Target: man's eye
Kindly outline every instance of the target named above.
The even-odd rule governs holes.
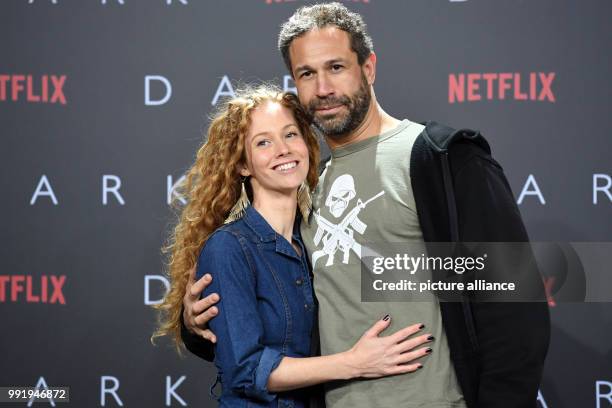
[[[300,76],[300,78],[305,78],[310,77],[312,73],[310,71],[307,71],[303,72]]]
[[[343,66],[339,64],[335,64],[333,65],[332,66],[332,70],[337,71],[343,68]]]

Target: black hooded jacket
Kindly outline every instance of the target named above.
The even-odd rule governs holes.
[[[528,237],[512,192],[501,167],[491,156],[489,145],[479,132],[470,130],[455,130],[433,122],[428,122],[425,129],[415,142],[411,157],[411,180],[420,224],[425,242],[528,242]],[[462,302],[440,302],[441,313],[455,371],[469,408],[482,407],[535,408],[550,336],[549,314],[541,278],[535,269],[531,269],[519,279],[535,290],[534,302],[478,302],[466,297]]]
[[[415,141],[410,158],[410,176],[420,224],[425,242],[528,242],[528,237],[512,192],[501,167],[492,157],[489,145],[479,132],[467,129],[456,130],[434,122],[427,122],[424,130]],[[440,310],[454,368],[466,402],[469,408],[535,408],[537,395],[549,342],[550,330],[549,314],[541,279],[536,270],[531,270],[525,278],[541,297],[533,302],[479,302],[466,295],[456,302],[440,302]],[[182,338],[188,350],[207,361],[215,359],[213,345],[188,331],[182,326]],[[311,406],[324,406],[320,397]],[[318,332],[313,337],[313,344],[318,345]]]

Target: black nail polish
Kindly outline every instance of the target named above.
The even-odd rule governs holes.
[[[431,353],[433,351],[432,348],[428,348],[424,351],[427,353]]]
[[[431,341],[435,340],[435,337],[434,336],[431,336],[427,337],[428,342],[429,341]]]
[[[388,314],[384,316],[382,320],[384,321],[388,321],[390,317]]]
[[[422,324],[419,326],[419,330],[421,330],[425,328],[425,326],[426,325]]]
[[[418,369],[422,369],[423,367],[424,366],[420,365],[416,368]]]

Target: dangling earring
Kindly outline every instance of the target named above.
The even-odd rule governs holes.
[[[246,191],[245,184],[247,178],[246,176],[241,179],[241,193],[237,201],[230,211],[229,216],[225,219],[224,224],[230,223],[243,217],[245,213],[247,208],[250,204],[250,202]]]
[[[297,195],[298,207],[304,221],[308,221],[309,216],[312,209],[312,201],[310,193],[308,184],[304,181],[300,186],[298,190]]]

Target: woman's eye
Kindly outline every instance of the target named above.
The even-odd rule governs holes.
[[[298,136],[298,133],[294,132],[289,132],[286,137],[289,138],[295,137]]]
[[[269,142],[268,140],[261,140],[256,143],[256,146],[260,147],[261,146],[266,146],[270,143]]]

